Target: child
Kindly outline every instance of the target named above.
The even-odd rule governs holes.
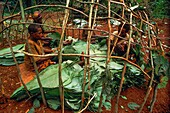
[[[55,30],[45,31],[43,27],[43,25],[40,25],[40,26],[42,29],[43,37],[45,37],[41,39],[43,40],[41,41],[43,45],[44,48],[51,49],[50,47],[50,43],[52,39],[53,38],[47,37],[48,32],[49,33],[54,33],[57,31]],[[37,11],[35,11],[32,16],[33,19],[33,23],[41,24],[43,24],[41,12]]]
[[[54,51],[50,49],[46,49],[42,47],[41,39],[43,38],[42,27],[40,25],[30,24],[28,28],[28,31],[30,35],[30,37],[28,38],[28,44],[27,44],[26,43],[25,50],[27,52],[29,52],[28,47],[28,45],[29,43],[30,48],[30,52],[33,53],[31,54],[42,55],[46,53],[50,53]],[[35,62],[36,62],[38,69],[39,72],[44,69],[51,64],[54,64],[54,62],[51,62],[50,58],[52,57],[33,57]],[[31,60],[31,56],[25,55],[24,61],[26,66],[28,70],[34,70],[32,58]]]
[[[42,12],[36,11],[35,11],[32,17],[33,19],[33,23],[42,24],[43,24],[42,18],[43,20],[41,13]],[[55,33],[57,31],[55,30],[45,31],[43,27],[43,25],[39,25],[42,27],[42,32],[45,36],[46,35],[49,33]],[[50,39],[49,38],[49,40],[50,40]]]
[[[115,52],[118,56],[122,56],[126,54],[128,46],[129,33],[130,29],[130,25],[126,24],[125,24],[122,29],[121,31],[122,24],[118,26],[118,31],[113,34],[118,35],[118,34],[121,30],[120,36],[125,39],[118,39],[118,41],[116,45],[114,50]],[[131,38],[131,42],[133,43],[134,42],[133,38]],[[131,44],[131,49],[133,45],[134,44]]]
[[[33,15],[33,19],[34,23],[38,23],[42,24],[42,17],[39,11],[35,11]]]

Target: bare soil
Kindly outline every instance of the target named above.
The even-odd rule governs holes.
[[[16,69],[16,66],[10,66],[6,67],[4,66],[0,66],[0,113],[25,113],[29,111],[33,105],[32,104],[31,100],[26,100],[19,102],[14,101],[16,100],[10,100],[10,96],[19,86],[20,88],[20,82],[18,78],[18,73]],[[127,100],[120,98],[119,105],[119,113],[123,113],[127,112],[130,113],[134,113],[138,111],[136,110],[132,110],[128,108],[128,103],[130,102],[134,102],[140,105],[141,105],[144,100],[145,94],[146,96],[146,91],[147,89],[143,87],[139,88],[140,87],[131,87],[121,93],[121,95],[126,96]],[[170,90],[170,79],[167,84],[166,88],[162,88],[158,90],[157,97],[153,110],[153,113],[170,113],[170,96],[169,98]],[[166,44],[169,48],[170,46],[170,22],[169,18],[164,20],[156,20],[158,23],[159,31],[162,31],[159,35],[163,44]],[[42,103],[41,107],[36,109],[36,113],[59,113],[62,111],[60,110],[55,111],[49,108],[45,108],[43,104]],[[142,113],[148,113],[148,107],[150,104],[151,99],[153,92],[151,89],[151,93],[142,111]],[[112,106],[111,111],[105,110],[103,107],[103,113],[113,113],[114,111],[114,107],[116,99],[116,97],[111,100]],[[9,46],[6,44],[0,44],[0,49],[4,48]],[[65,113],[73,113],[73,111],[67,110],[65,110]],[[14,44],[13,45],[23,42],[16,41],[12,43]],[[170,50],[168,47],[164,49],[168,52]],[[83,113],[91,113],[90,111],[86,111]]]

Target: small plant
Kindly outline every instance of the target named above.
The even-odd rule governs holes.
[[[151,7],[150,6],[151,10],[151,16],[154,18],[170,18],[169,12],[170,8],[169,6],[170,2],[167,0],[156,0],[154,1],[149,3]]]

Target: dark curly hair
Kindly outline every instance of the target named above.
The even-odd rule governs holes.
[[[30,33],[34,33],[38,31],[39,30],[37,29],[42,27],[39,25],[34,24],[30,24],[28,28],[28,32]]]

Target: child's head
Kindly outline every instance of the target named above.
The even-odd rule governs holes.
[[[33,17],[34,23],[38,23],[42,24],[42,17],[40,12],[39,11],[35,11],[33,15]]]
[[[28,28],[28,32],[29,32],[31,38],[33,38],[37,40],[42,38],[43,36],[42,31],[42,27],[39,25],[34,24],[30,24]]]
[[[128,33],[130,29],[130,25],[129,24],[125,24],[123,25],[123,23],[119,25],[118,28],[118,32],[120,32],[121,30],[121,32],[120,36],[125,37],[126,35],[126,33]],[[123,28],[121,27],[123,26]],[[122,28],[122,31],[121,29]]]

